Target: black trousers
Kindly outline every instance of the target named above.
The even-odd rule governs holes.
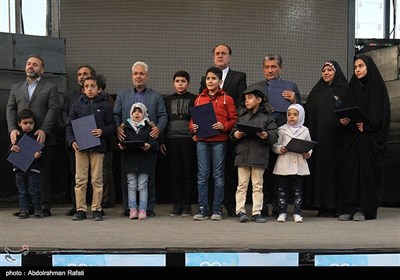
[[[170,176],[170,184],[172,203],[176,205],[191,205],[195,188],[196,188],[194,172],[196,163],[196,143],[190,138],[170,138],[167,142],[167,155],[169,164],[168,168]]]

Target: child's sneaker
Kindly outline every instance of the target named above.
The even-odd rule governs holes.
[[[206,208],[200,206],[196,215],[193,216],[193,220],[201,221],[204,220],[208,219],[208,215],[207,211],[208,212]]]
[[[138,217],[138,212],[136,208],[132,208],[134,209],[130,209],[129,215],[129,219],[131,220],[139,218]]]
[[[76,212],[73,217],[72,220],[77,221],[83,220],[87,218],[86,213],[85,211],[80,210]]]
[[[237,215],[239,219],[240,223],[246,222],[248,219],[248,218],[246,214],[247,213],[241,212],[240,211]]]
[[[39,210],[35,210],[33,217],[34,218],[43,218],[45,217],[41,209],[37,209]]]
[[[146,220],[147,218],[146,210],[140,210],[138,214],[138,219],[141,220]]]
[[[97,211],[92,211],[92,215],[93,221],[103,221],[103,214],[102,216],[101,211],[95,210]]]
[[[293,216],[295,224],[296,223],[302,223],[303,221],[303,217],[302,216],[298,214],[294,214]]]
[[[24,219],[29,218],[29,212],[24,210],[21,210],[18,214],[18,218],[20,219]]]
[[[251,220],[257,223],[264,223],[266,222],[266,218],[264,217],[260,214],[255,214],[257,215],[252,215]]]
[[[277,222],[286,222],[286,220],[287,214],[285,213],[280,213],[277,219]]]
[[[218,221],[222,220],[223,219],[223,215],[222,211],[214,211],[211,217],[211,220]]]

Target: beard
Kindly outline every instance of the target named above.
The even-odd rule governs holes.
[[[30,78],[36,78],[40,76],[40,75],[33,70],[27,70],[26,72],[26,76]]]

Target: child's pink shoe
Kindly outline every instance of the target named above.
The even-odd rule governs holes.
[[[138,217],[138,214],[137,209],[131,209],[130,212],[129,218],[130,220],[135,219],[139,218]]]
[[[139,213],[138,219],[140,220],[144,220],[147,219],[146,210],[140,210]]]

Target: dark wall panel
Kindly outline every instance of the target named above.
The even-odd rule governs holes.
[[[66,38],[67,49],[67,70],[70,78],[69,86],[76,87],[76,66],[85,63],[93,65],[99,73],[104,73],[108,81],[108,90],[114,94],[120,89],[131,86],[130,73],[132,64],[138,60],[148,63],[150,74],[149,85],[164,94],[173,93],[172,80],[173,73],[181,68],[187,70],[192,76],[191,92],[197,93],[201,77],[207,68],[213,64],[212,47],[221,42],[231,45],[233,52],[231,68],[247,72],[249,85],[263,78],[261,65],[263,57],[269,52],[278,52],[283,56],[284,68],[282,76],[297,83],[304,100],[320,76],[321,64],[328,59],[335,59],[342,65],[342,69],[347,70],[348,1],[254,0],[231,1],[227,0],[209,0],[195,1],[175,0],[163,1],[153,0],[87,1],[71,0],[61,2],[61,37]]]

